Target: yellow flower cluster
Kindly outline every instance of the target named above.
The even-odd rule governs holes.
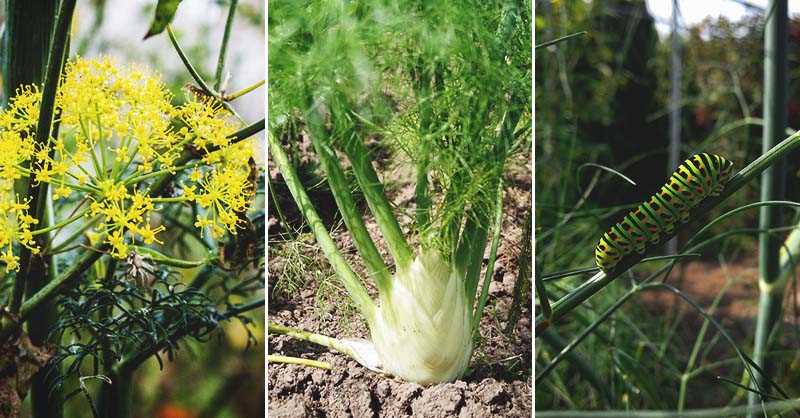
[[[204,172],[196,170],[190,174],[188,183],[184,185],[184,193],[187,198],[197,202],[199,206],[205,210],[205,215],[200,215],[195,223],[196,227],[210,230],[212,237],[219,238],[227,231],[235,235],[239,222],[239,215],[247,209],[251,192],[242,194],[242,190],[252,190],[254,181],[251,163],[252,149],[247,144],[241,143],[225,147],[220,150],[207,154],[204,160],[212,168]]]
[[[151,214],[155,207],[152,198],[138,191],[131,193],[123,183],[116,183],[112,178],[100,182],[99,187],[101,192],[99,196],[91,196],[92,202],[89,212],[90,216],[101,216],[105,221],[103,225],[107,240],[112,248],[112,255],[122,258],[128,254],[128,245],[125,239],[125,234],[128,230],[135,236],[139,237],[146,245],[154,242],[163,243],[156,238],[156,234],[166,229],[163,225],[151,229]]]
[[[32,238],[38,221],[30,216],[29,202],[15,195],[14,183],[19,180],[50,184],[53,199],[81,215],[70,218],[92,226],[111,247],[112,256],[124,258],[133,242],[160,243],[158,236],[166,227],[157,224],[159,211],[168,204],[196,204],[200,209],[195,225],[218,237],[226,231],[235,234],[242,215],[253,199],[252,145],[247,141],[231,142],[230,135],[242,126],[212,99],[191,98],[182,105],[173,105],[173,97],[157,76],[140,67],[120,65],[111,58],[73,60],[68,63],[56,97],[58,135],[42,141],[35,138],[42,92],[35,86],[21,87],[10,101],[8,108],[0,112],[0,262],[5,262],[7,270],[16,270],[19,262],[12,249],[15,243],[38,251]],[[150,196],[150,186],[163,175],[183,176],[182,190],[176,190],[173,197]],[[184,164],[181,156],[203,154],[200,160]],[[58,227],[70,221],[56,218]]]

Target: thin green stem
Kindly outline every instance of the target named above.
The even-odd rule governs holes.
[[[178,203],[191,201],[192,200],[184,196],[179,196],[177,197],[171,197],[167,198],[163,197],[155,197],[151,199],[153,203]]]
[[[224,95],[223,98],[224,100],[229,102],[237,99],[257,89],[265,84],[265,80],[261,80],[243,89],[231,94]]]
[[[359,137],[355,134],[350,138],[346,140],[345,151],[350,162],[360,188],[371,211],[376,220],[398,270],[406,269],[413,261],[414,253],[408,244],[398,222],[393,213],[392,207],[385,194],[384,188],[373,167],[368,151]]]
[[[279,355],[268,355],[267,358],[268,363],[278,363],[291,364],[314,367],[326,370],[331,370],[332,368],[331,364],[327,362],[318,361],[309,359],[285,356]]]
[[[234,115],[237,119],[242,120],[241,116],[236,112],[230,104],[224,101],[221,97],[219,93],[211,89],[199,73],[191,63],[188,57],[180,46],[170,26],[167,26],[167,31],[172,44],[187,70],[203,92],[210,97],[214,99],[223,107]]]
[[[70,224],[83,217],[88,213],[89,209],[85,209],[79,213],[63,221],[45,228],[39,229],[30,232],[34,236],[53,231],[57,229],[63,228],[65,226]]]
[[[750,413],[756,413],[760,415],[764,413],[777,416],[787,412],[796,411],[800,406],[800,398],[797,399],[767,402],[762,405],[751,406],[745,405],[734,407],[729,407],[687,410],[680,413],[673,410],[666,410],[608,411],[582,411],[578,410],[560,411],[537,411],[535,416],[545,418],[620,418],[627,417],[650,418],[670,418],[678,416],[682,418],[708,418],[731,417],[740,417]]]
[[[167,28],[167,32],[170,40],[176,52],[186,68],[190,75],[206,95],[213,97],[218,97],[218,95],[215,91],[211,89],[196,69],[188,58],[188,57],[180,46],[171,28],[168,24]]]
[[[477,334],[479,328],[480,320],[488,298],[488,292],[490,283],[494,275],[494,266],[497,258],[497,254],[502,230],[503,200],[503,192],[502,183],[499,183],[497,189],[497,197],[495,205],[495,214],[493,224],[494,229],[490,251],[489,260],[485,271],[482,288],[478,300],[478,304],[473,315],[472,324],[473,334]]]
[[[225,64],[226,56],[230,35],[234,20],[236,8],[238,0],[230,0],[230,5],[228,15],[226,21],[217,64],[214,91],[220,91],[224,76]]]
[[[369,274],[375,281],[383,296],[389,291],[391,284],[391,275],[367,229],[353,197],[344,172],[335,151],[329,146],[330,138],[317,112],[311,111],[306,116],[307,124],[309,128],[312,144],[321,162],[334,198],[347,228],[351,235],[355,246],[369,270]]]
[[[800,130],[785,139],[752,162],[733,176],[719,196],[709,198],[691,212],[690,219],[695,219],[701,214],[706,213],[712,208],[718,205],[749,182],[755,178],[778,159],[800,146]],[[655,251],[657,247],[652,247],[643,254],[632,254],[623,259],[614,270],[607,272],[598,272],[591,279],[569,293],[553,304],[552,321],[556,321],[567,314],[603,288],[626,271],[640,262],[646,255]],[[684,224],[676,228],[675,234],[687,227],[689,224]],[[537,327],[545,318],[539,316],[535,319]],[[666,240],[672,236],[666,236]]]
[[[285,326],[269,321],[268,322],[268,334],[273,333],[285,335],[332,349],[353,358],[358,357],[351,348],[338,339],[319,334],[314,333],[299,329]]]
[[[344,258],[322,222],[303,186],[281,145],[269,132],[268,140],[271,156],[280,171],[289,190],[312,231],[320,247],[353,301],[364,317],[371,323],[373,319],[376,308],[359,278]]]

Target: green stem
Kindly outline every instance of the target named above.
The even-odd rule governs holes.
[[[481,317],[488,298],[488,292],[490,283],[494,275],[494,266],[496,261],[498,248],[500,240],[502,228],[503,202],[503,195],[502,182],[497,187],[497,200],[495,204],[495,215],[493,225],[494,229],[490,251],[489,260],[485,271],[483,283],[477,306],[473,315],[473,321],[472,326],[473,334],[477,335]]]
[[[268,139],[270,154],[282,175],[286,184],[300,211],[304,216],[320,247],[353,301],[364,317],[371,323],[373,319],[376,307],[360,280],[344,258],[322,222],[303,186],[281,145],[269,132]]]
[[[389,291],[391,284],[391,275],[367,229],[354,199],[335,151],[329,145],[330,139],[329,134],[323,125],[318,114],[312,110],[305,116],[310,132],[311,141],[321,162],[334,198],[347,228],[351,235],[355,246],[369,270],[369,275],[373,277],[382,295]]]
[[[97,260],[104,255],[108,248],[105,245],[99,248],[87,251],[80,259],[76,260],[70,269],[56,279],[48,283],[39,291],[26,300],[22,305],[20,311],[20,320],[25,320],[32,311],[43,303],[51,299],[60,289],[69,285],[73,280],[80,279],[83,272],[87,269]]]
[[[352,351],[351,348],[344,344],[338,339],[319,334],[313,333],[299,329],[285,326],[269,321],[268,324],[268,334],[273,333],[285,335],[332,349],[353,358],[358,357],[357,354]]]
[[[61,378],[61,365],[57,362],[48,364],[37,372],[31,383],[31,404],[33,417],[52,418],[62,417],[63,413],[62,408],[63,394],[61,389],[52,385]],[[52,301],[41,305],[31,313],[28,328],[29,335],[32,343],[40,347],[52,344],[59,344],[57,340],[49,340],[50,332],[58,317],[58,310]],[[26,291],[26,296],[30,297],[37,292],[47,283],[54,281],[58,276],[57,258],[53,255],[42,258],[42,262],[33,264],[31,270],[31,276]],[[46,201],[46,208],[43,225],[52,225],[55,212],[52,198],[48,195]],[[48,237],[45,241],[49,243],[52,237]]]
[[[245,88],[234,93],[223,96],[223,99],[228,102],[233,101],[244,95],[253,91],[265,84],[265,79],[255,83]]]
[[[267,358],[268,363],[279,363],[300,365],[314,367],[327,370],[333,369],[330,363],[308,359],[293,357],[278,355],[268,355]]]
[[[224,101],[221,97],[219,93],[211,89],[199,73],[192,64],[178,43],[176,38],[170,26],[167,26],[167,31],[172,44],[180,58],[192,77],[206,95],[216,100],[221,106],[234,115],[237,119],[242,120],[241,116],[236,112],[230,104]]]
[[[227,17],[220,49],[216,71],[215,83],[214,90],[220,91],[222,82],[224,77],[224,73],[226,54],[230,37],[231,29],[233,25],[237,3],[237,0],[230,0],[229,12]]]
[[[5,5],[5,15],[3,67],[3,104],[7,103],[8,99],[14,95],[17,88],[24,85],[41,85],[45,72],[52,33],[51,29],[55,23],[57,3],[51,0],[6,0]]]
[[[41,144],[49,143],[55,109],[56,94],[59,83],[67,49],[67,43],[76,0],[62,0],[56,20],[56,25],[48,58],[47,68],[40,106],[40,111],[36,134],[36,141]],[[24,246],[20,253],[21,267],[15,281],[9,308],[12,313],[17,313],[21,305],[26,282],[32,269],[31,263],[36,262],[32,257],[32,251]],[[43,219],[48,188],[45,183],[29,183],[27,195],[32,197],[30,204],[34,211],[34,218],[39,220]]]
[[[711,323],[707,320],[704,320],[702,325],[695,338],[695,341],[684,371],[681,376],[679,390],[677,411],[682,412],[685,410],[686,398],[688,384],[692,377],[692,370],[695,366],[700,350],[706,345],[705,336]],[[713,315],[726,292],[733,282],[732,280],[728,280],[720,292],[718,292],[708,310],[708,315]]]
[[[211,97],[218,97],[218,95],[215,91],[211,89],[196,69],[188,58],[188,57],[180,46],[170,26],[168,24],[167,29],[169,38],[176,52],[186,68],[190,75],[195,81],[205,94]]]
[[[687,410],[679,414],[673,410],[638,410],[634,412],[629,410],[623,411],[582,411],[578,410],[562,411],[537,411],[536,416],[542,418],[613,418],[628,417],[649,418],[670,418],[678,416],[682,418],[708,418],[731,417],[740,417],[750,413],[755,413],[761,416],[767,416],[761,414],[771,414],[768,416],[780,416],[784,413],[795,411],[800,407],[800,398],[797,399],[767,402],[762,405],[752,406],[745,405],[734,407],[729,407]]]
[[[186,202],[190,201],[190,199],[184,196],[179,196],[177,197],[168,197],[170,198],[162,197],[158,197],[152,198],[152,202],[155,203],[177,203]]]
[[[5,341],[31,314],[36,309],[53,298],[64,288],[70,285],[73,281],[81,278],[84,271],[88,268],[108,250],[107,246],[103,246],[98,249],[93,249],[86,252],[78,259],[68,271],[62,274],[57,278],[49,282],[38,291],[27,299],[21,306],[17,320],[13,321],[4,318],[0,324],[0,341]]]
[[[27,85],[41,86],[46,73],[48,57],[51,51],[51,40],[56,23],[56,13],[59,3],[49,0],[7,0],[5,4],[5,14],[2,61],[3,71],[2,101],[4,106],[20,86]],[[30,390],[31,418],[60,418],[62,414],[61,403],[61,391],[57,389],[50,391],[49,378],[50,382],[59,377],[59,365],[51,365],[39,370],[32,380]],[[24,293],[34,293],[37,287],[46,282],[55,272],[52,261],[46,266],[39,262],[29,270],[30,274],[15,281],[12,298],[15,304],[19,304]],[[33,344],[40,347],[47,344],[47,335],[54,318],[54,306],[48,305],[37,311],[36,320],[29,328],[30,339]],[[14,189],[24,194],[26,185],[24,181],[18,181]],[[47,223],[53,211],[49,211],[47,219],[39,218],[43,225]]]
[[[764,55],[764,123],[762,143],[762,150],[764,154],[772,148],[774,143],[782,137],[787,124],[786,97],[788,64],[787,55],[788,29],[788,0],[770,0],[765,26]],[[769,349],[770,334],[779,327],[782,319],[783,286],[775,286],[780,276],[780,249],[782,243],[780,237],[774,234],[760,234],[759,239],[759,281],[760,295],[753,354],[754,361],[769,375],[773,372],[773,364],[764,356]],[[775,166],[767,168],[762,174],[761,183],[761,201],[780,199],[785,195],[785,158],[776,162]],[[780,208],[775,206],[763,206],[759,214],[759,229],[772,228],[782,223]],[[764,400],[761,395],[751,392],[748,396],[748,404],[753,407]],[[764,382],[765,376],[756,375],[760,387],[765,387]],[[756,413],[751,413],[749,417],[755,417]]]
[[[393,213],[392,207],[385,194],[384,188],[373,167],[368,151],[359,137],[355,135],[346,140],[345,151],[350,162],[360,188],[379,227],[398,270],[406,269],[413,261],[414,253],[407,243],[401,228]]]
[[[145,361],[166,347],[172,342],[176,341],[197,330],[198,326],[187,326],[177,330],[164,340],[157,344],[148,344],[142,348],[126,355],[112,368],[114,374],[123,374],[130,373],[135,370]],[[232,318],[253,310],[263,308],[265,304],[265,299],[261,299],[244,304],[231,307],[218,319],[218,322]]]
[[[89,209],[86,209],[78,214],[61,222],[48,227],[32,231],[30,232],[34,236],[49,232],[62,228],[83,217],[88,213]]]
[[[716,197],[709,198],[691,212],[690,219],[695,219],[719,204],[752,180],[778,159],[800,146],[800,130],[785,139],[752,162],[732,177],[721,194]],[[553,309],[551,319],[554,322],[566,315],[629,269],[639,263],[646,255],[655,251],[658,247],[652,247],[643,254],[632,254],[622,260],[615,269],[609,272],[599,272],[586,282],[557,301],[552,305]],[[675,234],[688,227],[689,223],[676,227]],[[546,319],[539,315],[535,321],[537,326]],[[669,239],[671,235],[664,238]]]

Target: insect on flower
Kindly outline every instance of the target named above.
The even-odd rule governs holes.
[[[133,280],[141,287],[149,290],[155,281],[157,272],[152,264],[148,263],[145,257],[136,253],[135,251],[130,251],[126,259],[127,267],[125,273],[127,278]]]

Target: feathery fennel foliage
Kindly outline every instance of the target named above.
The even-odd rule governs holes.
[[[293,2],[282,1],[270,3],[270,154],[322,249],[369,326],[373,338],[366,351],[341,340],[335,348],[353,356],[367,366],[419,383],[450,381],[462,376],[468,367],[481,313],[486,301],[488,280],[478,289],[485,251],[492,231],[493,249],[487,269],[491,272],[498,243],[504,169],[509,158],[530,145],[530,5],[519,2],[427,2],[417,1]],[[378,304],[368,295],[361,278],[345,260],[315,210],[280,140],[299,141],[294,132],[308,135],[354,244],[379,292]],[[411,160],[415,172],[414,224],[401,225],[398,209],[388,199],[365,140],[376,137]],[[384,260],[355,203],[345,175],[345,160],[376,222],[391,260]],[[286,333],[275,325],[271,330]]]

